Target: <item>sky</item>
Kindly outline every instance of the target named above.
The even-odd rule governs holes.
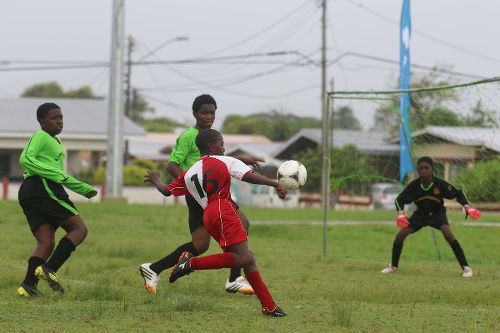
[[[224,117],[230,114],[246,115],[274,110],[289,114],[321,118],[321,9],[319,0],[256,0],[244,2],[225,0],[195,0],[177,1],[155,0],[125,0],[125,35],[133,37],[135,45],[131,57],[134,62],[170,62],[161,64],[137,64],[132,66],[131,83],[156,110],[155,116],[165,116],[192,125],[191,105],[194,98],[203,93],[211,94],[217,100],[218,106],[215,128],[220,128]],[[57,81],[66,91],[89,84],[97,95],[107,96],[109,88],[109,70],[101,64],[109,62],[112,0],[51,0],[45,1],[25,0],[21,1],[4,1],[0,15],[0,98],[16,98],[30,85],[42,82]],[[483,77],[497,76],[500,72],[500,23],[500,2],[496,0],[467,1],[445,0],[412,0],[412,30],[410,56],[412,65],[427,67],[444,66],[458,74],[450,75],[455,82],[468,82]],[[396,88],[399,69],[399,24],[402,0],[328,0],[327,20],[328,88],[334,79],[334,90],[381,90]],[[375,107],[372,103],[335,100],[335,106],[350,105],[366,130],[371,127]],[[72,69],[26,70],[26,67],[40,67],[50,65],[77,65],[90,63],[98,67]],[[413,77],[427,73],[421,67],[412,67]]]

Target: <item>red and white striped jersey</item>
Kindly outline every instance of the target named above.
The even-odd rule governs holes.
[[[203,209],[210,203],[219,199],[231,199],[230,189],[231,181],[231,176],[241,180],[246,174],[253,171],[251,168],[239,160],[229,156],[224,156],[208,155],[201,158],[188,169],[183,172],[175,181],[168,185],[169,191],[175,196],[179,196],[189,194],[200,204]]]

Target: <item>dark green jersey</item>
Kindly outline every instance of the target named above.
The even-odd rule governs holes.
[[[196,137],[198,134],[198,130],[194,127],[190,127],[176,139],[176,143],[174,147],[170,156],[169,162],[177,163],[181,168],[184,171],[191,167],[194,163],[200,159],[200,152],[195,142]]]
[[[95,190],[91,186],[72,177],[63,171],[63,166],[65,154],[62,144],[61,139],[56,136],[52,136],[43,130],[39,130],[33,135],[21,154],[19,162],[25,170],[24,175],[25,179],[31,176],[38,176],[52,181],[56,183],[61,184],[73,191],[84,196],[90,192]]]
[[[401,210],[404,208],[404,204],[408,204],[414,202],[417,208],[415,212],[416,216],[420,214],[425,215],[433,214],[438,212],[444,210],[444,199],[455,199],[462,205],[470,204],[463,191],[441,179],[434,176],[431,183],[426,189],[422,184],[420,177],[410,183],[398,196],[396,200],[396,206],[397,210]]]

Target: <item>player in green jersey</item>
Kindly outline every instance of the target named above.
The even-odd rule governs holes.
[[[196,137],[200,129],[211,128],[213,124],[217,107],[216,102],[212,96],[204,94],[195,98],[192,107],[193,115],[196,120],[195,126],[190,128],[180,135],[177,139],[168,163],[167,170],[175,179],[185,170],[195,163],[200,157],[200,152],[195,142]],[[203,224],[203,209],[190,195],[185,196],[189,211],[189,226],[192,238],[191,242],[186,243],[182,245],[165,257],[158,261],[153,263],[145,263],[140,266],[140,272],[144,279],[147,290],[152,293],[156,292],[156,286],[159,280],[159,274],[166,269],[174,266],[178,261],[180,256],[183,252],[187,251],[197,256],[208,250],[210,242],[210,236]],[[253,294],[254,292],[251,286],[241,275],[241,268],[233,268],[226,282],[225,287],[226,291],[233,293],[246,294]],[[259,162],[263,162],[263,160],[252,157],[237,157],[242,161],[247,164],[260,168]],[[236,205],[238,215],[245,230],[248,232],[249,224],[248,220],[239,207]]]
[[[63,130],[63,117],[60,107],[53,103],[43,103],[37,110],[37,118],[41,127],[31,138],[21,154],[20,163],[25,170],[23,183],[19,189],[18,198],[31,230],[37,241],[37,246],[29,258],[27,272],[24,280],[18,288],[18,295],[26,297],[35,296],[38,292],[37,286],[39,278],[46,280],[52,289],[60,292],[64,291],[56,273],[79,244],[87,237],[87,227],[64,189],[63,185],[71,190],[88,198],[94,197],[98,193],[93,187],[70,176],[62,170],[65,155],[61,140],[57,135]],[[55,240],[55,232],[60,225],[67,233],[62,237],[54,252]]]

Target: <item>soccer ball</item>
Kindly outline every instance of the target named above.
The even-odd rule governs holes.
[[[277,178],[278,182],[282,184],[285,188],[291,190],[295,190],[304,185],[307,179],[307,171],[304,165],[297,161],[293,160],[289,160],[281,164],[277,171]]]

